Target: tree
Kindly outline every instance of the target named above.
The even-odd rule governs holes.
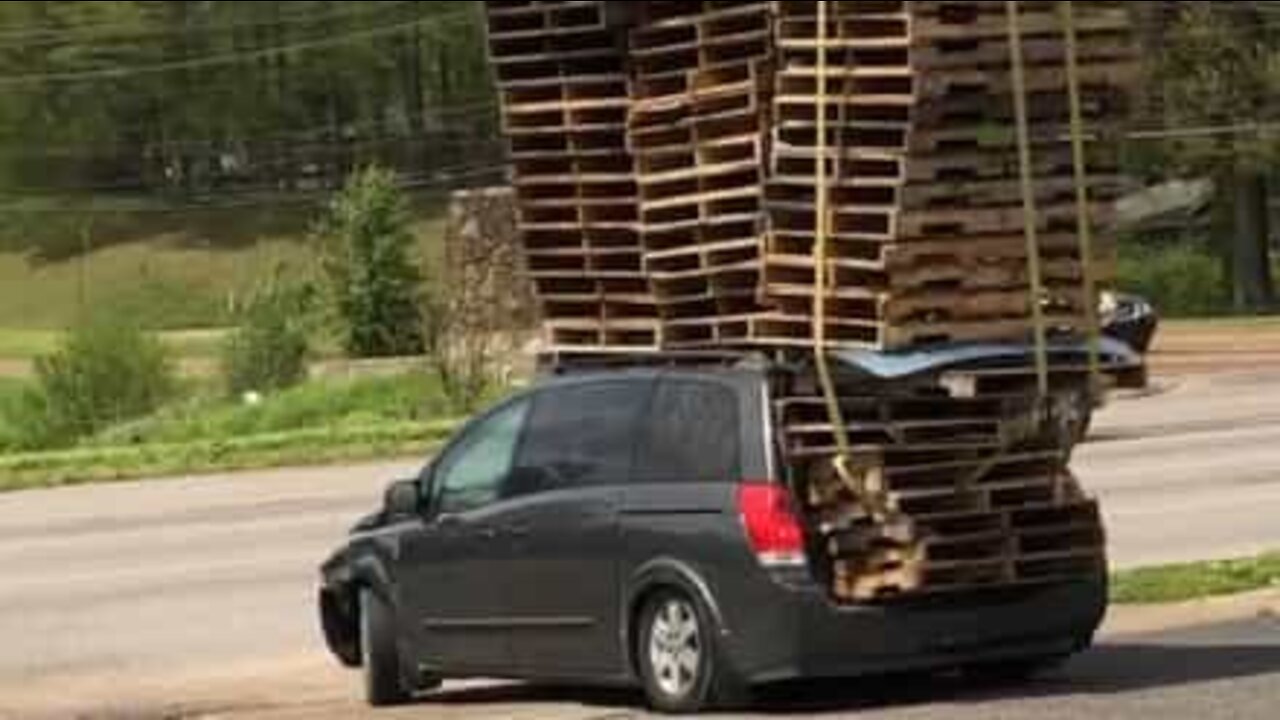
[[[318,231],[325,250],[324,264],[345,347],[350,356],[362,358],[418,355],[425,351],[419,300],[422,277],[410,254],[415,243],[407,204],[393,173],[376,168],[368,168],[352,176],[345,188],[333,202]]]
[[[0,216],[0,234],[35,243],[44,235],[14,229],[13,209],[43,208],[31,225],[36,229],[63,204],[166,208],[175,205],[270,202],[280,193],[314,194],[340,187],[348,174],[370,163],[394,169],[416,184],[448,183],[460,170],[499,165],[503,158],[486,61],[481,4],[469,2],[418,3],[388,0],[353,3],[319,0],[206,2],[202,0],[45,2],[34,0],[0,3]]]
[[[1238,310],[1264,310],[1272,308],[1276,299],[1269,254],[1268,175],[1280,157],[1280,136],[1262,127],[1280,96],[1280,17],[1257,2],[1179,2],[1160,51],[1153,54],[1159,60],[1156,88],[1167,124],[1173,127],[1222,128],[1219,132],[1177,137],[1165,146],[1164,159],[1177,173],[1213,177],[1217,188],[1221,231],[1230,238],[1219,238],[1224,253],[1229,259]]]

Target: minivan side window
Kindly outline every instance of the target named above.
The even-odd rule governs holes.
[[[457,514],[481,508],[498,500],[502,489],[510,474],[515,454],[530,407],[530,402],[526,397],[498,411],[469,430],[460,442],[448,451],[442,459],[435,476],[435,509],[437,514]]]
[[[740,435],[737,396],[730,388],[714,382],[682,379],[664,379],[658,384],[647,421],[638,459],[635,476],[637,483],[705,483],[738,481],[740,472]]]
[[[624,483],[629,479],[637,429],[649,397],[652,382],[643,380],[620,380],[552,388],[538,393],[527,428],[505,497],[515,497],[557,490]]]

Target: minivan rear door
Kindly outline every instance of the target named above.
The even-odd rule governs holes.
[[[623,674],[626,668],[620,644],[620,609],[618,495],[631,474],[636,436],[654,384],[648,377],[630,377],[553,386],[538,393],[517,458],[501,521],[514,558],[505,582],[513,661],[527,674],[540,677],[575,677]]]

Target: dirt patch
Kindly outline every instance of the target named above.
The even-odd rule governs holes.
[[[1280,367],[1280,323],[1261,322],[1238,322],[1172,323],[1161,328],[1149,358],[1153,376],[1251,371],[1269,367]]]
[[[32,363],[28,360],[8,359],[0,359],[0,377],[20,379],[30,377],[33,373]]]
[[[1280,617],[1280,591],[1268,589],[1238,595],[1162,605],[1140,606],[1117,606],[1112,608],[1102,633],[1104,637],[1119,637],[1150,634],[1186,628],[1264,618]]]
[[[169,673],[132,671],[76,677],[64,676],[41,678],[8,687],[0,686],[0,719],[17,718],[36,720],[187,720],[193,718],[247,717],[270,713],[288,707],[297,708],[300,698],[340,707],[356,699],[354,677],[338,668],[326,658],[318,655],[283,659],[276,663],[246,664]]]

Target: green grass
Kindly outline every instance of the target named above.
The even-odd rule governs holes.
[[[1143,604],[1179,602],[1240,593],[1270,588],[1280,588],[1280,553],[1273,553],[1254,558],[1164,566],[1116,573],[1112,583],[1112,601],[1119,604]]]
[[[1117,283],[1119,288],[1145,297],[1159,309],[1163,317],[1211,317],[1229,314],[1231,310],[1231,297],[1220,260],[1197,243],[1157,247],[1146,247],[1132,243],[1121,243],[1117,267]]]
[[[37,357],[50,354],[57,350],[65,333],[61,331],[6,328],[0,328],[0,360],[33,360]],[[180,359],[212,359],[218,357],[224,340],[228,331],[217,329],[160,332],[160,340]]]
[[[36,262],[19,250],[0,251],[0,328],[48,330],[66,328],[74,323],[84,307],[110,308],[129,314],[149,329],[164,330],[225,327],[230,321],[230,303],[253,289],[284,265],[292,272],[308,272],[316,269],[317,250],[298,236],[245,235],[249,229],[232,238],[214,238],[173,229],[138,227],[136,235],[83,256]],[[439,250],[445,226],[437,211],[424,209],[415,230],[422,239],[424,253]]]
[[[146,478],[299,465],[306,466],[410,456],[427,457],[457,426],[452,420],[427,423],[388,424],[363,428],[317,429],[244,437],[221,441],[205,441],[177,444],[153,444],[119,447],[91,447],[61,452],[0,455],[0,492]]]
[[[0,491],[162,476],[295,465],[312,465],[427,454],[460,423],[450,415],[451,406],[431,375],[414,373],[397,377],[319,381],[267,398],[256,405],[207,398],[164,410],[151,418],[114,429],[67,451],[11,453],[0,457]],[[21,393],[21,383],[6,382],[0,386],[0,399]]]
[[[426,454],[447,436],[466,414],[453,406],[433,375],[416,372],[389,377],[319,380],[263,399],[257,405],[222,399],[205,388],[203,397],[164,409],[152,417],[112,429],[67,451],[15,452],[12,440],[7,455],[0,454],[0,491],[105,481],[290,465],[311,465]],[[7,380],[0,384],[0,408],[23,392],[24,384]],[[5,449],[5,417],[15,418],[14,412],[0,414],[0,453]]]
[[[98,447],[147,444],[173,444],[229,440],[235,438],[320,429],[329,430],[375,427],[390,423],[420,423],[457,414],[435,378],[423,371],[389,377],[317,380],[266,398],[256,405],[227,400],[211,395],[168,408],[150,418],[111,430],[89,443]]]
[[[19,393],[27,386],[26,382],[20,380],[0,377],[0,407],[4,407],[7,400]]]
[[[313,254],[305,244],[282,241],[264,242],[233,250],[210,249],[154,240],[104,249],[84,257],[36,264],[20,253],[0,253],[0,327],[19,329],[60,329],[72,325],[81,314],[82,307],[111,308],[131,316],[145,327],[162,330],[217,327],[229,324],[230,303],[270,276],[281,263],[300,270],[311,266]]]
[[[38,356],[48,354],[55,351],[61,338],[61,333],[50,331],[14,329],[0,329],[0,359],[28,360]]]
[[[19,444],[21,435],[19,428],[21,421],[19,417],[19,400],[28,387],[26,383],[19,381],[0,377],[0,454]]]

